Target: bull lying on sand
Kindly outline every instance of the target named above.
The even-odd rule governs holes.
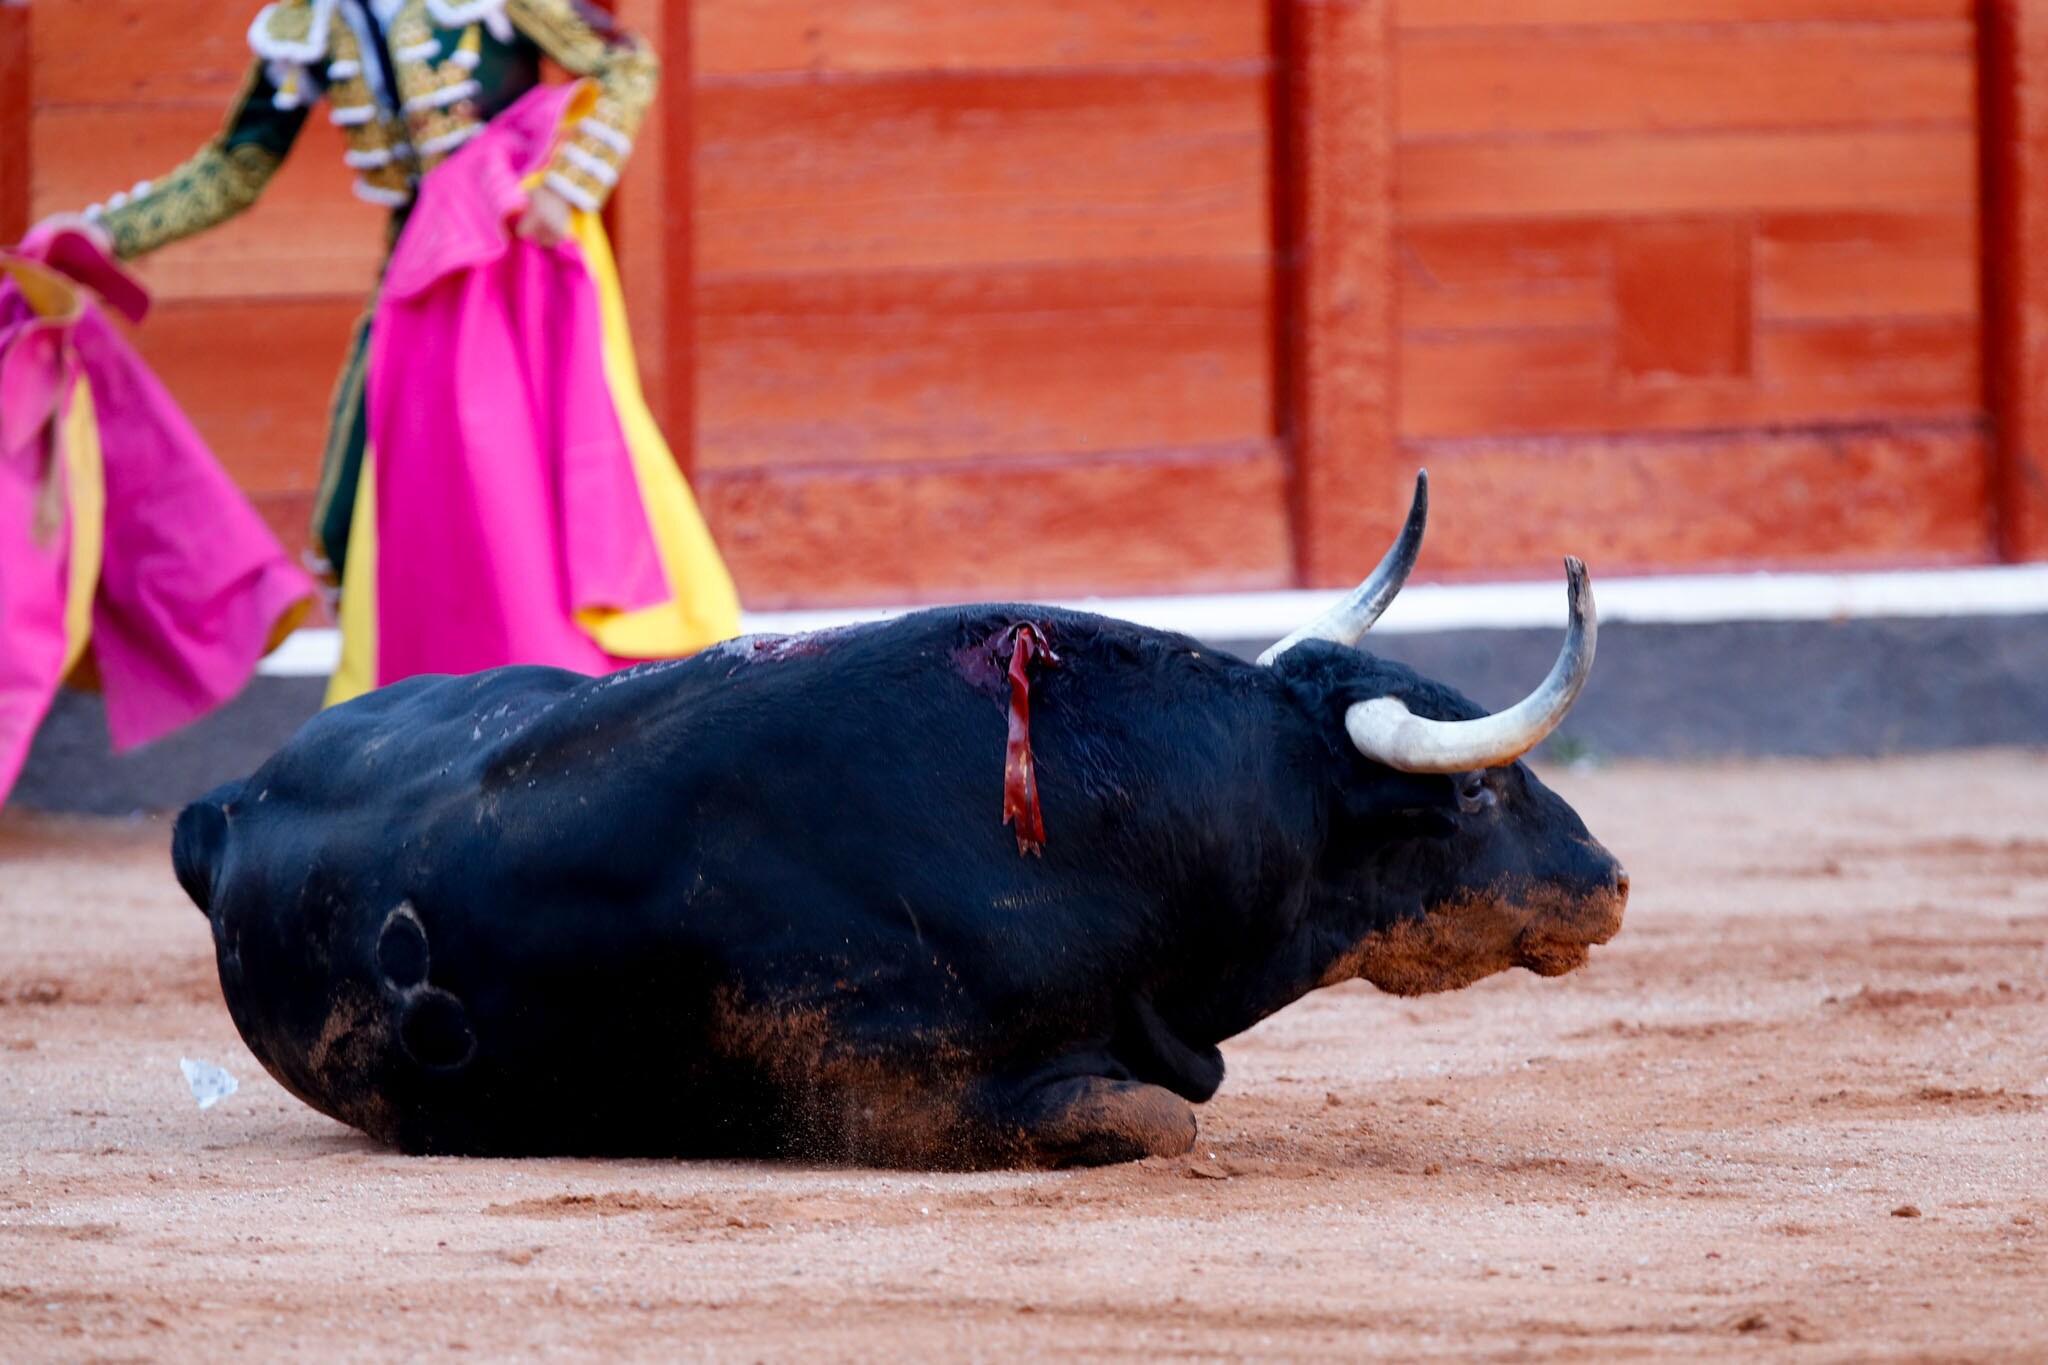
[[[1012,604],[949,608],[813,636],[743,638],[694,657],[594,679],[538,666],[404,682],[318,716],[252,778],[222,787],[181,814],[173,843],[178,880],[211,920],[225,998],[248,1046],[280,1082],[315,1108],[411,1152],[782,1155],[902,1165],[1097,1164],[1186,1151],[1224,1069],[1217,1045],[1315,988],[1359,977],[1401,995],[1457,988],[1514,965],[1559,975],[1618,930],[1629,882],[1568,806],[1516,760],[1559,723],[1591,667],[1596,623],[1582,565],[1569,559],[1571,625],[1558,663],[1534,695],[1499,715],[1354,645],[1399,589],[1421,543],[1425,481],[1398,544],[1356,594],[1252,664],[1157,630],[1075,612]]]

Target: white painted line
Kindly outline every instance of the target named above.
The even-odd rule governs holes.
[[[1598,579],[1593,584],[1601,621],[1667,624],[2033,614],[2048,614],[2048,564],[1846,574],[1766,573]],[[1275,640],[1340,600],[1336,591],[1279,591],[1251,593],[1073,600],[1062,605],[1213,640],[1264,641]],[[1563,626],[1566,612],[1562,571],[1554,583],[1417,584],[1403,591],[1374,630],[1385,634]],[[742,626],[748,633],[791,633],[891,618],[918,607],[880,607],[744,613]],[[324,629],[295,632],[258,670],[266,676],[326,676],[340,657],[338,632]]]
[[[330,628],[299,629],[289,636],[270,654],[261,661],[258,670],[259,675],[281,677],[330,676],[338,665],[340,652],[339,630]]]

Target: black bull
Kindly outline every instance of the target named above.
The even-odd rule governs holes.
[[[1265,668],[1126,622],[1037,607],[979,605],[812,636],[739,640],[696,657],[595,679],[533,666],[400,683],[315,718],[265,767],[185,810],[173,841],[178,879],[211,920],[225,1000],[251,1050],[283,1085],[319,1110],[411,1152],[783,1155],[903,1165],[1071,1164],[1184,1152],[1224,1071],[1217,1045],[1313,989],[1356,977],[1401,994],[1456,988],[1513,965],[1557,975],[1618,930],[1628,881],[1573,811],[1518,761],[1459,773],[1396,771],[1346,743],[1346,716],[1361,702],[1392,696],[1418,717],[1459,721],[1485,714],[1457,693],[1362,651],[1312,638]]]

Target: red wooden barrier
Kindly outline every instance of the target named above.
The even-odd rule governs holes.
[[[1280,143],[1277,204],[1285,310],[1282,323],[1283,426],[1293,460],[1293,521],[1297,578],[1304,584],[1333,585],[1358,581],[1400,525],[1413,475],[1397,445],[1394,141],[1393,113],[1395,81],[1391,0],[1280,0],[1275,13],[1281,68],[1276,129]]]
[[[1987,334],[1989,338],[1988,392],[1998,446],[1994,490],[1999,551],[2008,559],[2048,559],[2048,13],[2026,0],[1987,0],[1983,12]]]
[[[1273,390],[1270,56],[1260,8],[1232,0],[1015,0],[974,8],[912,0],[841,5],[812,0],[745,0],[700,8],[695,125],[699,490],[750,604],[1278,586],[1293,579]]]
[[[25,0],[0,0],[0,242],[16,242],[28,225],[31,176],[30,130],[33,105],[30,16]]]
[[[2048,20],[2024,0],[1007,0],[968,6],[937,0],[617,0],[615,9],[661,51],[667,77],[612,215],[651,403],[692,475],[750,606],[1335,583],[1355,579],[1391,535],[1417,464],[1437,469],[1443,494],[1424,574],[1545,574],[1565,549],[1595,558],[1601,571],[1970,562],[2048,552]],[[351,200],[333,132],[318,118],[261,206],[239,223],[144,264],[162,305],[141,338],[220,455],[281,529],[298,538],[332,374],[382,246],[377,212]],[[0,0],[0,236],[170,167],[213,129],[243,67],[245,14],[194,0]]]
[[[1403,459],[1463,472],[1424,571],[1525,572],[1567,548],[1597,559],[1606,571],[1976,561],[1990,555],[1979,246],[1975,23],[1962,0],[1408,0],[1397,9],[1396,204],[1401,344],[1396,362]]]

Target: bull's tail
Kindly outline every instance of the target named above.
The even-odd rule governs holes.
[[[172,844],[172,859],[178,882],[199,909],[210,917],[219,871],[225,858],[228,833],[228,824],[221,792],[215,792],[187,806],[175,821]]]

